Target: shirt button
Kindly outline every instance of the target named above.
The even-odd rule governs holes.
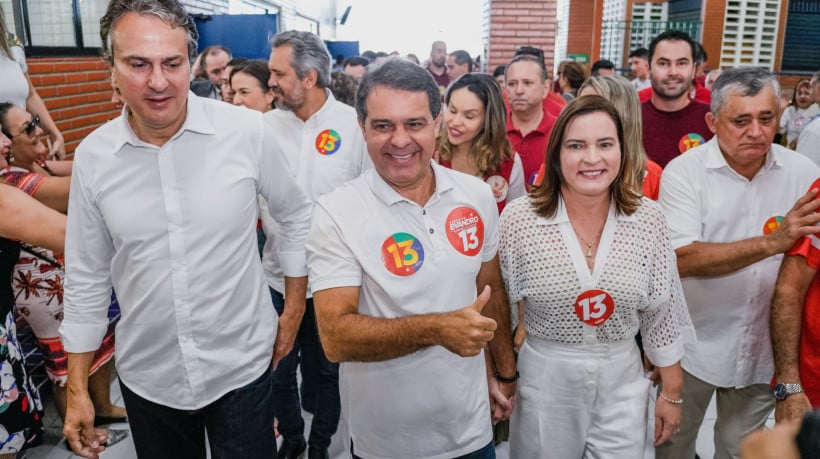
[[[595,383],[593,382],[587,382],[586,385],[585,385],[588,390],[593,390],[595,387]]]
[[[426,215],[426,210],[424,209],[422,209],[422,215]]]
[[[432,228],[430,228],[429,231],[430,234],[434,234],[434,229]]]
[[[591,364],[589,364],[586,369],[588,373],[594,373],[595,371],[595,365]]]

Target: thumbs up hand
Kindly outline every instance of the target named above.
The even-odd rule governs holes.
[[[486,286],[482,292],[473,303],[455,311],[442,315],[442,322],[439,332],[438,343],[450,351],[464,357],[475,356],[483,349],[488,341],[492,340],[497,325],[495,321],[480,314],[490,297],[491,291],[490,286]]]

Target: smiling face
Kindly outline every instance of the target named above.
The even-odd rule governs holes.
[[[650,70],[650,77],[654,96],[667,100],[675,100],[687,97],[694,77],[695,67],[692,57],[692,47],[684,40],[661,40],[656,47],[652,59]]]
[[[811,89],[809,84],[803,84],[798,87],[797,92],[795,96],[795,102],[798,108],[803,109],[809,108],[814,101],[811,93]]]
[[[266,112],[271,109],[274,100],[273,91],[262,87],[257,78],[242,71],[239,71],[231,77],[231,87],[234,92],[233,100],[233,104],[241,106],[262,112]]]
[[[430,111],[427,93],[394,89],[383,86],[375,86],[365,100],[367,118],[360,124],[370,157],[378,174],[399,193],[406,196],[434,183],[431,161],[435,148],[441,117],[434,119]]]
[[[444,121],[447,132],[449,143],[454,146],[471,143],[482,131],[485,119],[485,107],[481,100],[472,92],[466,88],[461,88],[452,92],[444,116]]]
[[[743,96],[736,92],[729,92],[727,99],[720,112],[715,115],[709,113],[706,117],[707,125],[715,134],[722,153],[730,167],[745,176],[754,176],[763,164],[778,129],[779,99],[771,85],[767,85],[755,96]]]
[[[128,12],[114,25],[112,33],[114,63],[112,70],[112,79],[130,112],[129,121],[137,136],[144,141],[161,144],[172,136],[183,125],[186,115],[190,68],[188,58],[187,36],[184,27],[174,28],[155,16]]]
[[[7,129],[12,137],[11,140],[11,148],[15,158],[15,162],[22,164],[29,164],[40,158],[44,158],[49,153],[47,149],[40,139],[44,132],[40,125],[36,125],[31,129],[33,116],[21,108],[15,106],[9,109],[6,118]]]
[[[562,192],[563,196],[573,195],[587,197],[603,197],[609,195],[611,186],[620,173],[621,151],[616,124],[608,114],[599,111],[577,116],[567,125],[561,145],[560,156],[560,164],[563,181]]]

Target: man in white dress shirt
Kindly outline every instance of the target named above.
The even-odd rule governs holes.
[[[64,431],[74,452],[93,459],[104,449],[105,436],[93,428],[94,410],[87,392],[88,367],[107,326],[107,308],[113,286],[121,304],[122,318],[117,327],[116,357],[121,386],[138,457],[147,458],[204,458],[206,431],[211,458],[272,458],[275,454],[271,367],[290,350],[277,344],[277,322],[256,249],[257,194],[267,199],[271,213],[283,229],[279,258],[286,277],[286,295],[304,298],[306,283],[305,241],[312,205],[290,176],[284,154],[277,149],[273,133],[259,113],[204,98],[189,97],[189,62],[196,49],[197,32],[180,2],[152,0],[113,0],[101,22],[101,35],[114,86],[126,104],[122,115],[90,134],[78,148],[73,173],[66,247],[65,317],[60,330],[68,354],[68,408]]]
[[[371,165],[353,108],[336,100],[330,91],[331,58],[321,38],[311,32],[285,31],[273,37],[269,66],[271,73],[269,85],[277,95],[277,109],[265,113],[264,118],[273,129],[289,163],[292,175],[303,192],[313,201],[345,182],[358,176]],[[281,230],[264,210],[261,214],[268,239],[263,250],[263,265],[275,307],[280,316],[280,327],[294,347],[274,372],[274,399],[279,432],[284,438],[277,456],[282,459],[297,459],[309,445],[309,459],[328,457],[328,448],[339,423],[340,409],[338,382],[338,364],[327,360],[318,336],[312,297],[302,298],[296,309],[286,309],[283,297],[285,282],[276,252],[282,240]],[[302,405],[313,414],[308,442],[305,441]],[[300,369],[305,397],[301,404],[296,375],[297,365]]]
[[[668,218],[687,304],[697,333],[697,343],[686,346],[682,364],[684,371],[682,423],[678,434],[655,450],[657,458],[694,458],[696,437],[711,398],[715,393],[718,413],[715,429],[715,459],[739,458],[741,439],[762,427],[775,404],[770,382],[774,368],[769,332],[769,310],[779,266],[784,253],[801,237],[820,231],[820,213],[814,213],[818,203],[808,189],[820,173],[820,169],[806,158],[771,142],[779,126],[779,86],[772,72],[761,68],[737,68],[724,71],[713,85],[711,109],[705,120],[715,136],[712,140],[677,157],[668,164],[662,176],[659,200]]]

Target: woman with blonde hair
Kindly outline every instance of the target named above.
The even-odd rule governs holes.
[[[528,334],[518,354],[519,380],[511,423],[510,456],[523,459],[542,457],[545,451],[557,459],[643,457],[646,432],[649,382],[644,373],[635,337],[640,330],[648,359],[659,368],[663,383],[655,410],[655,445],[663,443],[676,433],[681,417],[682,371],[680,365],[684,344],[694,339],[694,331],[687,311],[666,221],[658,204],[641,196],[636,186],[640,155],[626,139],[620,117],[614,106],[603,97],[589,95],[572,100],[557,119],[547,148],[545,180],[528,195],[508,205],[501,217],[499,253],[510,304],[523,304],[523,318]]]
[[[481,178],[490,185],[495,196],[500,214],[506,204],[518,197],[525,195],[525,183],[522,163],[518,155],[514,153],[506,135],[506,110],[500,88],[494,78],[488,74],[470,73],[464,75],[450,85],[445,97],[444,126],[439,135],[437,147],[440,163],[446,167]]]

